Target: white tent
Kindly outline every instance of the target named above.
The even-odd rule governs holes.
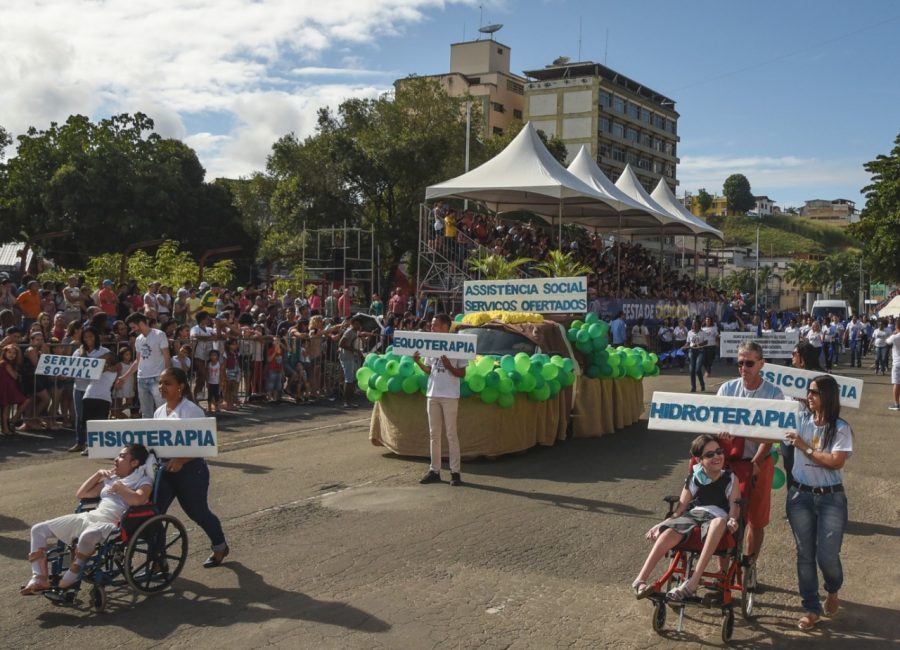
[[[677,200],[664,179],[660,179],[656,187],[650,195],[653,200],[670,214],[682,221],[687,223],[696,236],[714,238],[724,241],[723,233],[692,214]]]
[[[885,318],[891,316],[895,317],[900,316],[900,296],[895,296],[887,305],[878,312],[879,318]]]

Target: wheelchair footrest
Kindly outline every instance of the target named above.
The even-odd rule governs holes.
[[[43,592],[43,596],[52,602],[57,605],[70,605],[74,603],[79,589],[71,588],[64,589],[54,588]]]

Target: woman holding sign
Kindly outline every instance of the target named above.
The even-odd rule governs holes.
[[[789,490],[787,512],[797,547],[797,568],[800,594],[805,612],[798,622],[799,629],[806,630],[813,628],[824,614],[834,618],[839,608],[838,594],[843,582],[843,575],[840,554],[842,539],[848,520],[847,499],[842,482],[842,468],[852,453],[852,431],[848,423],[840,417],[840,392],[836,379],[824,374],[810,383],[806,402],[808,409],[801,409],[797,432],[788,432],[785,442],[797,450],[792,471],[794,483]],[[817,565],[823,576],[827,596],[823,607],[819,598]]]
[[[82,401],[82,419],[81,432],[86,432],[87,428],[86,423],[91,420],[108,420],[112,401],[112,389],[118,375],[119,362],[109,349],[100,345],[100,331],[90,326],[83,329],[81,350],[83,356],[103,359],[105,363],[102,375],[97,379],[89,382],[85,389]],[[87,449],[82,449],[82,455],[87,455]],[[84,448],[85,439],[80,444]]]
[[[165,468],[159,488],[157,504],[161,513],[165,513],[175,497],[186,514],[203,529],[210,539],[212,553],[203,564],[204,568],[213,568],[221,565],[229,551],[219,518],[209,509],[208,500],[210,478],[208,466],[204,458],[174,458],[165,460]],[[163,370],[159,380],[159,391],[165,403],[155,411],[154,419],[183,419],[206,418],[205,412],[193,401],[186,373],[182,369],[173,367]]]

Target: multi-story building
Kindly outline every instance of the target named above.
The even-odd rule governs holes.
[[[814,220],[832,224],[839,227],[844,227],[859,220],[859,215],[855,208],[855,204],[852,200],[840,199],[826,200],[818,199],[806,201],[804,206],[800,211],[801,216]]]
[[[705,211],[701,210],[698,196],[686,191],[681,203],[695,216],[701,217],[718,216],[732,216],[736,214],[735,211],[728,208],[727,200],[726,196],[712,195],[712,201],[709,208]]]
[[[778,209],[775,205],[775,201],[767,196],[763,195],[761,196],[754,196],[755,203],[755,207],[754,211],[755,215],[760,217],[771,216],[777,213]]]
[[[678,184],[676,175],[678,142],[677,127],[678,114],[673,100],[603,65],[592,62],[570,63],[561,59],[544,68],[524,71],[529,80],[525,87],[525,119],[549,135],[559,137],[567,146],[571,160],[582,144],[588,148],[605,174],[615,181],[629,162],[644,187],[650,192],[663,177],[674,192]]]
[[[524,97],[524,86],[527,80],[523,77],[510,73],[510,47],[491,39],[451,43],[450,73],[422,76],[437,79],[448,95],[455,97],[470,95],[481,104],[481,111],[484,118],[483,129],[485,136],[502,135],[514,120],[523,121]]]

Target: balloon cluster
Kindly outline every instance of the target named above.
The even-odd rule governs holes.
[[[629,348],[622,346],[613,349],[608,343],[609,324],[601,320],[593,313],[588,313],[584,320],[574,320],[567,332],[567,337],[577,350],[583,354],[587,361],[584,373],[588,378],[608,378],[617,379],[627,376],[637,379],[647,376],[659,375],[658,356],[641,348]]]
[[[779,443],[775,443],[773,450],[771,451],[775,466],[772,481],[772,489],[778,490],[786,484],[786,477],[785,473],[781,468],[777,467],[779,456],[777,449],[781,447]]]
[[[516,393],[523,393],[531,400],[542,401],[554,398],[561,390],[575,383],[574,366],[572,360],[557,355],[535,354],[530,356],[524,353],[502,356],[486,355],[469,362],[460,387],[461,397],[476,395],[486,404],[495,403],[504,408],[512,408]],[[377,402],[385,392],[413,394],[427,391],[427,376],[410,357],[395,355],[390,348],[385,355],[369,354],[355,376],[359,385],[370,401]]]

